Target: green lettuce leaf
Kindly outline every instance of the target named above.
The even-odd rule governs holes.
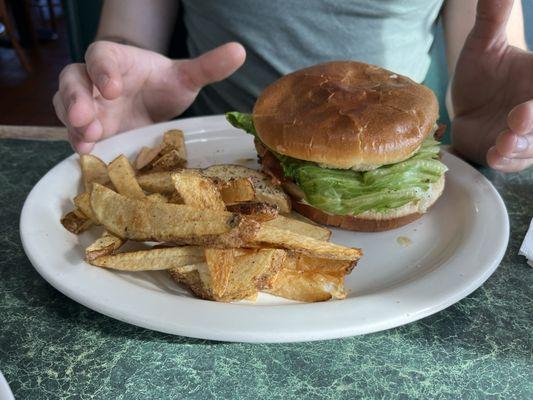
[[[286,177],[292,178],[305,194],[305,200],[311,205],[327,212],[342,215],[356,215],[366,211],[373,211],[382,212],[402,206],[412,201],[423,198],[429,189],[431,184],[437,181],[446,171],[447,167],[438,160],[439,148],[439,142],[430,137],[425,140],[419,150],[410,158],[402,162],[383,166],[371,171],[362,171],[344,170],[320,167],[315,163],[296,159],[273,152],[280,162]],[[235,112],[226,114],[227,119],[232,125],[257,137],[251,115]]]

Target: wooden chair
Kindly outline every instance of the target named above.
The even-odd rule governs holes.
[[[16,53],[20,63],[24,67],[27,72],[31,72],[32,69],[24,51],[20,45],[16,36],[14,28],[9,14],[7,8],[5,0],[0,0],[0,21],[4,24],[5,30],[4,34],[8,37]]]

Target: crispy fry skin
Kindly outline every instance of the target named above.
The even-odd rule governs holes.
[[[125,196],[138,199],[144,199],[145,195],[138,183],[135,176],[135,171],[125,156],[121,155],[113,160],[108,167],[108,171],[110,179],[117,191],[119,193]]]
[[[176,190],[186,205],[199,209],[207,209],[220,211],[224,211],[226,208],[219,191],[213,182],[208,178],[203,177],[198,173],[194,171],[183,170],[183,171],[172,174],[172,178]]]
[[[95,258],[89,261],[93,265],[108,268],[126,271],[137,271],[160,270],[170,269],[205,261],[204,252],[202,248],[194,246],[186,246],[184,247],[170,247],[136,251],[123,253],[112,255],[106,255]]]
[[[64,227],[66,229],[70,232],[74,234],[79,234],[85,231],[93,225],[92,221],[80,212],[76,212],[77,210],[68,213],[62,217],[60,222]]]
[[[82,174],[82,179],[85,190],[87,192],[91,191],[91,186],[93,182],[98,183],[104,185],[109,182],[109,178],[106,164],[102,160],[95,156],[90,154],[85,154],[80,156],[80,163]]]

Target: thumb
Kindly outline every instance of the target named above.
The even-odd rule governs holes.
[[[469,41],[474,41],[480,48],[485,49],[492,46],[506,42],[506,26],[513,7],[514,0],[478,0],[475,24],[469,36]]]
[[[197,92],[204,86],[224,79],[236,71],[244,62],[246,55],[245,49],[241,44],[234,42],[230,42],[218,47],[195,58],[190,60],[176,61],[180,80],[183,85],[192,92]]]

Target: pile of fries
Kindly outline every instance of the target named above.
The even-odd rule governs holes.
[[[133,165],[122,154],[108,165],[93,155],[82,155],[80,159],[84,191],[73,199],[75,209],[60,219],[63,226],[72,233],[79,234],[95,226],[102,226],[104,230],[100,237],[85,250],[85,260],[95,266],[125,271],[167,270],[174,281],[184,285],[200,298],[225,302],[255,299],[260,291],[298,301],[310,302],[345,298],[344,277],[351,272],[361,255],[360,249],[341,246],[328,241],[331,233],[328,229],[314,224],[291,212],[289,198],[261,172],[237,165],[217,165],[204,169],[186,169],[187,154],[183,134],[180,130],[165,131],[161,145],[153,148],[142,147]],[[151,247],[143,250],[124,252],[119,251],[127,240],[151,243]]]

